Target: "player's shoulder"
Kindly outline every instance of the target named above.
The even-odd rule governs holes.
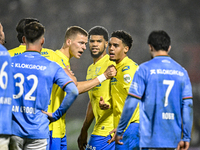
[[[41,55],[45,55],[54,54],[55,52],[51,49],[46,48],[42,48],[41,53]]]
[[[102,61],[101,59],[99,63],[102,67],[106,67],[106,68],[111,65],[117,66],[116,65],[115,61],[111,61],[109,55],[107,54],[103,57]]]
[[[8,51],[11,57],[14,56],[24,53],[26,50],[26,46],[25,45],[21,45],[19,46],[9,50]]]
[[[126,64],[135,65],[133,66],[138,66],[138,64],[130,58],[128,56],[124,58],[124,63]]]
[[[172,64],[175,65],[180,68],[184,70],[186,69],[180,64],[173,59],[170,60],[174,63]]]
[[[0,45],[0,51],[6,51],[7,53],[7,49],[1,44]]]
[[[7,50],[4,46],[0,44],[0,56],[4,56],[0,59],[6,58],[6,60],[9,56],[10,58],[10,55]]]
[[[122,71],[125,71],[128,70],[126,71],[131,70],[129,71],[135,70],[138,66],[138,64],[128,57],[125,57],[125,59],[123,65]]]

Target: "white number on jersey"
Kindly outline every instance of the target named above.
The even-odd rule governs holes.
[[[165,100],[164,107],[168,106],[168,98],[174,84],[174,80],[163,80],[163,84],[168,85],[168,87],[165,94]]]
[[[7,88],[8,78],[7,72],[4,71],[5,67],[9,64],[7,63],[9,62],[5,61],[2,66],[0,72],[0,86],[2,89],[6,89]],[[5,83],[3,83],[3,79],[5,76]]]
[[[27,78],[27,80],[33,79],[34,80],[33,85],[29,92],[25,95],[25,100],[28,100],[35,101],[36,97],[32,96],[31,96],[36,89],[38,84],[38,78],[34,75],[29,75]],[[15,95],[13,95],[13,98],[16,99],[20,98],[23,94],[24,93],[24,89],[23,85],[24,81],[24,77],[23,74],[19,73],[18,73],[14,75],[15,80],[16,78],[20,78],[20,82],[16,82],[15,85],[17,87],[19,87],[19,93]]]

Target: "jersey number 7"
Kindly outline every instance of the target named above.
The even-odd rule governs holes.
[[[165,94],[165,100],[164,107],[168,106],[168,98],[174,84],[174,80],[163,80],[163,84],[168,85],[168,87]]]

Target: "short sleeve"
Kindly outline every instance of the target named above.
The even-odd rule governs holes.
[[[138,67],[137,71],[136,71],[132,82],[130,87],[129,92],[128,94],[136,98],[141,99],[143,95],[145,88],[145,79],[143,73],[144,75],[144,69],[140,67]]]

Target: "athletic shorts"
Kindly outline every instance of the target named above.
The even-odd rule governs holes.
[[[15,135],[11,136],[10,140],[9,149],[12,150],[49,150],[48,144],[46,143],[48,143],[48,139],[34,139],[24,138],[17,136],[13,136]]]
[[[10,139],[10,135],[0,135],[0,149],[5,150],[10,150],[8,148]]]
[[[52,131],[50,131],[50,137],[49,150],[67,150],[67,139],[66,135],[62,138],[52,138]]]
[[[91,135],[90,139],[86,147],[86,150],[115,150],[115,144],[114,140],[110,145],[107,141],[111,139],[111,135],[108,135],[107,137],[95,135]]]
[[[115,144],[115,146],[116,150],[139,150],[139,123],[131,123],[128,127],[126,131],[125,131],[123,135],[123,139],[119,141],[124,143],[122,144],[124,145]]]

